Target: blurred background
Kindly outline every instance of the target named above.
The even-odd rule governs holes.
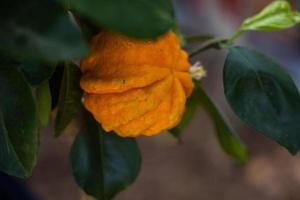
[[[250,156],[249,161],[246,165],[242,166],[237,163],[224,154],[216,140],[214,129],[209,119],[202,109],[198,110],[197,114],[182,136],[182,144],[178,144],[176,140],[169,134],[162,134],[158,136],[149,138],[142,137],[137,139],[144,159],[141,171],[135,183],[115,198],[117,200],[226,200],[300,200],[300,155],[292,156],[283,148],[251,130],[239,121],[232,113],[225,102],[222,85],[222,72],[226,51],[209,50],[191,59],[192,64],[197,61],[201,62],[207,71],[207,77],[203,79],[203,84],[206,90],[225,114],[248,148]],[[6,188],[11,188],[9,184],[15,180],[3,174],[0,179],[0,192],[0,200],[20,199],[57,200],[80,200],[80,193],[71,175],[68,158],[70,147],[67,136],[57,139],[53,138],[52,124],[42,131],[39,158],[38,164],[31,179],[20,183],[13,187],[15,191],[21,191],[19,196],[9,197]],[[263,0],[175,0],[176,14],[180,24],[181,30],[185,35],[212,34],[218,37],[229,37],[245,18],[258,12],[271,1]],[[256,48],[273,58],[288,70],[300,89],[300,25],[299,27],[287,31],[272,33],[247,33],[238,40],[238,44]],[[300,9],[300,0],[291,0],[294,7]],[[68,131],[72,132],[73,126]]]

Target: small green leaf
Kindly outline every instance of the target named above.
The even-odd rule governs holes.
[[[175,137],[179,139],[182,132],[188,125],[195,114],[197,106],[198,97],[194,92],[187,100],[186,105],[185,112],[179,125],[174,128],[168,131]]]
[[[31,89],[21,72],[18,71],[16,65],[0,63],[0,94],[1,98],[0,103],[0,170],[10,175],[16,176],[21,178],[25,178],[30,176],[36,163],[38,147],[38,141],[39,137],[38,132],[38,116],[34,99]]]
[[[55,1],[49,0],[41,0],[37,1],[33,0],[27,0],[25,4],[23,0],[2,0],[0,10],[1,15],[0,22],[1,26],[0,33],[0,51],[12,57],[19,59],[28,61],[35,60],[51,62],[82,57],[88,53],[87,45],[80,35],[79,31],[71,22],[65,11]]]
[[[288,1],[282,0],[277,0],[275,1],[274,1],[260,12],[260,13],[252,17],[245,20],[242,25],[241,24],[240,30],[244,31],[248,30],[267,31],[281,30],[289,28],[294,26],[300,22],[300,13],[298,12],[294,12],[291,7],[291,6]]]
[[[204,109],[209,115],[214,124],[215,127],[218,140],[221,146],[226,153],[241,163],[245,163],[248,159],[248,155],[247,150],[238,137],[234,132],[229,124],[225,119],[220,111],[216,106],[208,95],[203,89],[200,83],[195,81],[195,83],[194,81],[195,87],[194,92],[197,97],[199,105],[204,108]]]
[[[102,200],[110,200],[119,192],[127,187],[132,183],[133,183],[139,172],[141,161],[141,156],[137,144],[133,138],[122,138],[113,133],[105,133],[93,118],[88,114],[80,132],[77,136],[71,150],[70,159],[74,177],[78,185],[88,194]]]
[[[51,95],[48,82],[47,81],[43,83],[36,88],[36,94],[37,108],[39,116],[39,118],[41,126],[46,126],[48,123],[50,117],[51,111]]]
[[[71,7],[72,8],[89,18],[99,25],[122,33],[132,37],[141,38],[155,38],[160,35],[170,30],[175,26],[175,20],[173,15],[173,11],[172,2],[169,0],[133,0],[129,1],[119,0],[72,0],[68,2]],[[57,0],[63,3],[65,3],[65,0]]]
[[[79,84],[80,80],[80,75],[81,73],[79,67],[74,64],[70,63],[66,63],[64,67],[63,79],[62,80],[59,97],[57,114],[55,122],[55,136],[60,136],[61,134],[74,117],[78,112],[81,106],[81,98],[83,93],[81,89]]]
[[[300,144],[300,96],[296,87],[289,75],[277,64],[264,55],[256,51],[241,47],[231,48],[226,60],[224,68],[224,88],[226,97],[231,107],[240,119],[263,135],[277,142],[288,149],[293,155],[299,150]]]
[[[49,79],[53,73],[55,69],[55,65],[51,64],[45,64],[29,62],[23,62],[23,63],[19,65],[19,67],[28,81],[32,86],[36,86]]]

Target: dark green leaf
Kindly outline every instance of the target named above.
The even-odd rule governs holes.
[[[74,11],[73,10],[74,17],[79,27],[80,27],[81,33],[86,40],[89,41],[93,38],[92,37],[96,35],[102,30],[101,27],[98,26],[93,23],[87,18]]]
[[[0,170],[8,174],[22,178],[29,177],[31,174],[36,162],[38,146],[38,117],[34,100],[31,89],[22,74],[18,71],[16,67],[12,65],[1,64],[0,69],[0,94],[1,98],[0,103]]]
[[[234,132],[229,124],[225,119],[220,111],[216,106],[208,95],[203,89],[200,83],[195,81],[194,84],[195,84],[195,88],[194,92],[198,99],[199,104],[200,104],[210,116],[212,121],[213,121],[216,131],[218,140],[221,146],[226,153],[241,163],[245,163],[246,162],[248,157],[246,148],[245,147],[241,142],[237,135]]]
[[[105,133],[93,118],[89,115],[87,115],[86,120],[72,147],[70,157],[73,174],[78,185],[88,194],[102,200],[110,200],[112,197],[132,183],[133,183],[139,172],[141,161],[141,156],[137,145],[134,139],[130,138],[122,138],[113,133]]]
[[[48,123],[50,117],[51,111],[51,95],[48,82],[47,81],[43,83],[36,88],[36,92],[37,108],[39,114],[39,118],[41,126],[46,126]]]
[[[76,115],[79,110],[81,106],[81,103],[82,91],[79,84],[80,80],[80,71],[79,67],[74,64],[70,63],[66,63],[64,67],[64,72],[60,90],[60,94],[58,102],[58,109],[55,124],[55,128],[56,136],[59,136],[71,121],[75,115]]]
[[[48,64],[44,64],[28,62],[25,62],[19,65],[19,66],[26,78],[31,85],[35,86],[50,78],[53,73],[55,69],[55,65]]]
[[[53,62],[65,59],[77,58],[87,54],[87,47],[80,35],[79,31],[71,22],[67,15],[59,5],[54,0],[41,0],[37,1],[33,0],[28,0],[25,2],[22,0],[17,0],[13,1],[9,0],[1,0],[0,13],[1,13],[0,22],[1,27],[0,32],[0,51],[13,57],[28,60],[34,59]]]
[[[238,115],[241,120],[265,136],[277,142],[288,149],[293,155],[299,150],[300,142],[300,96],[297,89],[289,75],[277,64],[264,55],[253,50],[240,47],[231,48],[225,63],[224,74],[224,86],[226,98],[234,112]]]
[[[194,115],[196,111],[198,101],[198,97],[194,92],[187,100],[186,105],[186,109],[184,114],[179,125],[174,128],[168,131],[175,137],[179,139],[182,132],[190,122]]]
[[[98,24],[102,26],[106,27],[130,36],[140,38],[154,38],[170,30],[175,24],[175,20],[174,20],[172,4],[170,0],[129,0],[81,0],[71,0],[67,2],[74,8],[74,9],[93,20]],[[57,0],[63,3],[65,3],[65,0]]]

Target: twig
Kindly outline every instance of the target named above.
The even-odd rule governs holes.
[[[191,52],[189,55],[190,58],[200,53],[209,49],[220,49],[226,47],[226,43],[228,42],[228,39],[213,39],[208,41],[202,45],[197,49]]]
[[[204,42],[208,40],[210,40],[214,38],[214,36],[209,34],[204,34],[206,35],[197,35],[187,36],[185,37],[185,41],[188,43],[200,42]]]

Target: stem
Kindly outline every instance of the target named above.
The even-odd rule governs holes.
[[[220,49],[224,47],[224,43],[226,47],[226,45],[228,41],[228,39],[225,39],[221,38],[223,39],[215,39],[207,41],[207,42],[200,46],[200,48],[196,49],[197,50],[191,52],[189,55],[190,58],[200,53],[209,49]]]
[[[239,28],[231,37],[228,41],[227,43],[228,45],[232,45],[237,38],[240,37],[240,36],[244,31]]]

